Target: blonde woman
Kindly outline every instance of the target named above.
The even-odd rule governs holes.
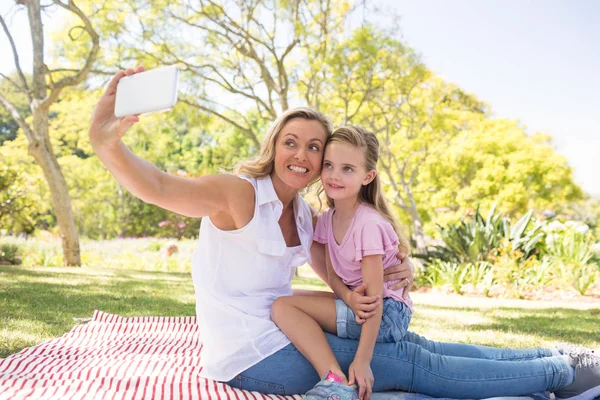
[[[240,388],[278,394],[304,394],[320,379],[312,367],[270,319],[271,307],[276,298],[292,295],[291,280],[295,267],[309,261],[319,275],[326,280],[325,253],[323,244],[313,243],[313,217],[311,209],[298,193],[319,178],[325,144],[332,129],[328,118],[308,108],[289,110],[279,117],[266,135],[257,160],[239,165],[235,173],[186,178],[168,175],[133,153],[121,140],[126,131],[140,119],[136,116],[114,117],[114,108],[117,83],[124,76],[144,71],[140,68],[117,72],[94,108],[89,133],[94,151],[121,185],[142,200],[186,216],[203,218],[197,250],[192,262],[192,275],[195,287],[197,316],[203,342],[202,375]],[[463,393],[467,397],[521,393],[560,388],[571,383],[574,375],[566,357],[550,357],[551,362],[527,361],[520,363],[470,359],[461,362],[462,370],[447,367],[458,357],[447,357],[429,352],[419,345],[407,342],[376,343],[371,363],[376,379],[376,390],[412,390],[437,395],[455,395]],[[328,335],[328,341],[340,365],[347,370],[359,342]],[[352,293],[350,303],[354,304],[359,318],[367,320],[377,313],[378,301],[375,296],[364,296],[357,290]],[[405,258],[399,266],[391,268],[386,280],[399,281],[395,290],[408,285],[413,280],[409,261]],[[527,354],[524,358],[551,354],[547,353]]]

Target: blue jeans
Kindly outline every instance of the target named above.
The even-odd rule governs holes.
[[[411,310],[403,303],[392,298],[384,298],[381,324],[376,341],[385,343],[401,341],[407,333],[412,314]],[[362,325],[356,322],[355,315],[352,309],[339,299],[335,299],[337,335],[338,337],[358,340],[360,337]]]
[[[550,349],[503,349],[465,344],[434,342],[409,331],[402,341],[394,343],[376,343],[371,363],[371,367],[375,378],[374,391],[385,391],[398,390],[421,393],[435,397],[478,398],[525,395],[536,392],[553,391],[571,384],[573,379],[573,370],[561,356],[552,357]],[[227,383],[236,388],[279,395],[304,394],[316,384],[320,379],[313,367],[294,346],[290,344],[243,372]],[[326,333],[326,338],[343,370],[347,371],[354,358],[359,342],[355,340],[345,339]]]

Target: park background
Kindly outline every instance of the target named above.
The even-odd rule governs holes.
[[[416,326],[429,336],[494,344],[532,345],[565,339],[591,344],[600,342],[595,324],[600,293],[600,188],[596,157],[600,144],[599,100],[600,40],[600,7],[595,1],[361,1],[357,2],[314,0],[274,1],[178,1],[144,0],[96,1],[3,1],[0,10],[4,34],[0,36],[0,270],[2,356],[66,331],[77,317],[87,316],[96,308],[125,315],[193,315],[193,299],[189,269],[201,221],[178,216],[136,199],[119,186],[93,154],[86,134],[91,111],[109,77],[118,70],[142,64],[148,69],[173,64],[182,68],[179,103],[171,112],[147,115],[124,138],[133,151],[170,173],[190,177],[219,172],[255,155],[265,130],[281,111],[305,104],[327,113],[336,124],[361,124],[377,134],[381,143],[380,173],[386,194],[412,243],[418,266],[415,284],[427,316],[416,317]],[[558,308],[517,305],[503,302],[503,298],[549,300]],[[297,287],[322,287],[304,266],[295,281]],[[421,297],[423,293],[467,295],[450,306],[446,297]],[[477,296],[479,308],[464,308],[467,296]],[[305,197],[319,208],[315,187]],[[554,326],[556,319],[577,327]],[[434,330],[444,320],[449,330]],[[474,318],[478,323],[451,323]],[[490,340],[489,330],[499,335]]]

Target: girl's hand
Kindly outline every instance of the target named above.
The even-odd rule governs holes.
[[[402,296],[406,298],[414,281],[414,266],[406,254],[398,253],[397,258],[401,259],[401,263],[393,267],[388,268],[384,270],[384,282],[393,281],[399,281],[389,287],[393,290],[398,290],[406,287]]]
[[[94,148],[110,147],[118,143],[128,129],[140,120],[137,115],[132,115],[118,118],[114,115],[117,86],[120,79],[127,76],[144,71],[144,67],[140,66],[135,69],[128,69],[125,71],[120,71],[115,74],[107,86],[105,91],[97,103],[92,114],[89,131],[90,140]]]
[[[356,323],[362,324],[369,318],[375,315],[377,307],[380,303],[380,296],[365,296],[366,284],[362,283],[347,296],[346,303],[353,311],[355,315]]]
[[[364,362],[360,360],[355,359],[349,368],[349,384],[351,385],[357,383],[359,387],[359,400],[369,400],[371,396],[374,383],[374,377],[369,362]]]

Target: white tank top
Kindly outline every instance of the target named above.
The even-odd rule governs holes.
[[[227,381],[291,343],[270,319],[271,305],[276,298],[292,294],[291,282],[296,267],[309,262],[313,231],[311,208],[301,196],[297,195],[293,201],[294,213],[301,245],[293,248],[287,248],[278,223],[283,207],[275,191],[270,177],[259,179],[240,177],[251,183],[255,189],[255,209],[253,219],[245,227],[232,231],[224,231],[217,228],[207,216],[202,219],[198,246],[192,261],[192,275],[195,289],[197,320],[200,328],[200,336],[203,346],[201,360],[201,376],[220,381]]]

